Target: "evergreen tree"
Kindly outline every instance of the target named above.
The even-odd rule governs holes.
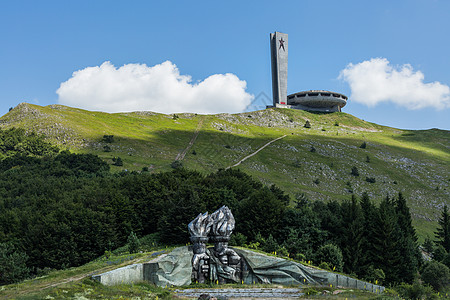
[[[344,265],[344,270],[348,273],[355,273],[360,274],[363,252],[364,219],[362,210],[356,198],[353,194],[351,201],[347,201],[341,204],[343,227],[341,238],[340,247],[342,250]]]
[[[371,258],[374,268],[378,268],[383,270],[386,276],[386,281],[392,283],[401,282],[399,271],[401,268],[401,254],[399,250],[399,240],[400,232],[398,224],[397,217],[394,206],[388,196],[380,204],[375,215],[374,220],[372,236],[372,241],[373,247],[368,254]]]
[[[372,240],[374,231],[374,221],[376,213],[376,208],[371,201],[367,193],[365,191],[362,195],[360,203],[361,209],[363,216],[363,235],[361,243],[362,251],[364,254],[361,258],[360,265],[364,267],[360,270],[361,274],[359,275],[366,275],[368,268],[373,265],[371,253],[374,251]]]
[[[418,241],[416,231],[412,225],[412,221],[409,209],[406,203],[406,201],[401,192],[400,192],[395,202],[395,207],[397,215],[397,221],[400,231],[400,235],[398,239],[401,262],[400,263],[402,267],[399,270],[399,276],[401,280],[408,283],[412,283],[417,272],[421,258],[421,254],[418,248]]]
[[[439,227],[438,227],[436,232],[435,233],[436,240],[436,244],[441,245],[442,245],[447,252],[450,252],[450,216],[447,205],[444,205],[443,209],[441,213],[441,216],[438,222]]]
[[[139,249],[140,245],[140,242],[136,235],[132,230],[130,234],[128,237],[127,242],[129,253],[137,253]]]

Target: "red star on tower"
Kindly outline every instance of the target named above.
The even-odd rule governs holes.
[[[279,49],[283,48],[283,51],[285,51],[284,42],[285,42],[282,38],[279,40],[280,44]]]

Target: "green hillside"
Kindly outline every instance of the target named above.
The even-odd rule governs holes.
[[[111,164],[114,157],[121,157],[124,163],[122,167],[112,166],[118,171],[123,169],[140,171],[145,166],[152,172],[169,171],[172,162],[178,158],[186,167],[205,172],[230,167],[276,138],[285,137],[272,143],[244,161],[237,167],[266,184],[275,184],[293,196],[304,192],[310,200],[348,199],[352,192],[359,195],[366,190],[373,199],[380,200],[388,194],[392,196],[401,190],[406,197],[420,236],[433,233],[439,212],[445,202],[450,206],[450,135],[448,131],[435,129],[420,131],[403,130],[382,126],[364,121],[345,113],[318,114],[288,109],[269,109],[247,113],[206,115],[189,114],[167,115],[150,112],[112,113],[94,112],[58,105],[44,107],[22,103],[0,118],[0,128],[18,127],[44,134],[51,142],[75,152],[97,154]],[[106,144],[103,135],[114,135],[114,141]],[[353,167],[358,168],[359,176],[350,175]],[[303,127],[307,119],[312,128]],[[105,152],[105,146],[110,148],[111,152]],[[360,148],[365,141],[366,148]]]

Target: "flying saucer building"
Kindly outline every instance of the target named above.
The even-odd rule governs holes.
[[[299,109],[308,111],[331,112],[341,111],[341,108],[345,106],[348,98],[344,95],[339,93],[323,90],[316,90],[304,91],[289,95],[287,95],[287,78],[288,56],[288,35],[280,32],[270,33],[272,77],[273,103],[274,107]]]

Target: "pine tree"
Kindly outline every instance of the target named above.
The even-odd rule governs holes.
[[[381,202],[374,219],[374,223],[372,237],[372,241],[373,247],[372,252],[367,254],[372,255],[372,260],[374,268],[378,268],[383,270],[386,276],[386,281],[390,283],[401,282],[399,271],[401,268],[401,254],[399,250],[399,242],[400,230],[398,224],[395,208],[388,196]]]
[[[363,217],[363,229],[362,248],[363,254],[360,264],[363,268],[362,272],[364,275],[365,271],[373,264],[371,252],[372,253],[375,251],[373,247],[372,238],[374,230],[374,220],[376,212],[376,208],[371,201],[367,193],[365,191],[362,195],[360,204]]]
[[[349,201],[342,203],[342,216],[343,228],[340,247],[342,251],[344,263],[344,270],[348,273],[355,273],[359,274],[361,268],[363,252],[364,219],[362,210],[356,198],[353,194],[351,201]]]
[[[421,258],[421,254],[418,248],[418,241],[416,231],[412,225],[412,221],[409,209],[406,203],[406,201],[401,192],[400,192],[395,202],[395,207],[397,215],[397,221],[400,231],[400,235],[398,239],[401,262],[400,263],[402,267],[399,270],[399,276],[401,280],[408,283],[412,283],[417,272]]]
[[[441,217],[438,221],[439,228],[438,226],[436,233],[435,231],[436,243],[438,245],[442,245],[447,252],[450,252],[450,217],[447,205],[444,205],[443,209],[441,213]]]

